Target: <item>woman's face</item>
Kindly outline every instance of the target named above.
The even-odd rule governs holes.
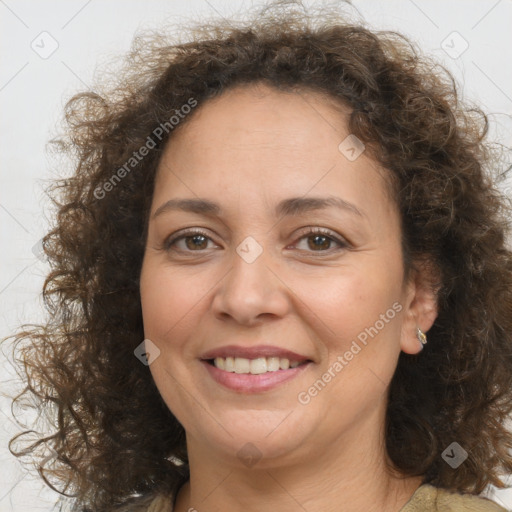
[[[145,336],[160,351],[149,368],[166,404],[185,428],[189,444],[199,445],[224,460],[247,465],[246,457],[261,458],[260,465],[276,458],[294,460],[332,450],[338,440],[377,431],[383,423],[387,390],[401,350],[416,354],[420,346],[415,337],[415,325],[428,329],[416,315],[413,284],[404,283],[399,215],[390,195],[384,172],[356,145],[349,135],[342,117],[324,97],[308,93],[283,93],[263,86],[233,89],[197,108],[193,118],[176,133],[163,154],[157,175],[140,284]],[[196,202],[183,210],[166,202],[187,199]],[[200,206],[204,200],[216,206]]]

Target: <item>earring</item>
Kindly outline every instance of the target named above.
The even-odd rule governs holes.
[[[427,337],[418,326],[417,328],[417,337],[420,342],[424,345],[427,343]]]

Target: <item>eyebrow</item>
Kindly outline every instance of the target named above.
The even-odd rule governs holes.
[[[276,216],[296,216],[307,212],[325,209],[332,207],[350,212],[361,217],[366,215],[353,204],[336,196],[330,196],[328,197],[294,197],[282,200],[277,205],[275,209]],[[169,200],[160,206],[155,212],[152,217],[153,219],[165,212],[172,211],[181,211],[209,216],[221,217],[222,211],[221,207],[216,203],[206,199],[195,198],[191,199],[173,199]]]

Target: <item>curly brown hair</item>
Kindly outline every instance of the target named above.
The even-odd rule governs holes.
[[[361,23],[350,22],[333,9],[308,14],[298,2],[278,2],[235,27],[232,20],[190,25],[185,40],[171,40],[161,34],[138,34],[123,70],[106,89],[79,93],[66,104],[67,133],[56,142],[61,151],[72,156],[76,164],[72,177],[55,181],[48,191],[57,209],[55,224],[42,241],[51,267],[42,291],[50,320],[44,325],[31,325],[14,335],[16,354],[26,386],[15,401],[27,396],[50,420],[54,431],[15,451],[12,447],[30,433],[22,432],[11,440],[11,450],[16,456],[34,455],[43,442],[58,454],[39,471],[47,483],[76,498],[74,511],[104,511],[132,503],[145,503],[153,493],[174,493],[189,476],[184,429],[163,401],[148,369],[133,354],[144,338],[139,289],[139,280],[156,169],[163,151],[174,132],[186,124],[204,102],[237,85],[261,82],[283,91],[311,90],[326,94],[350,110],[349,130],[363,141],[373,158],[390,171],[395,200],[401,213],[404,261],[407,272],[426,259],[439,271],[437,319],[429,332],[429,344],[418,355],[401,354],[390,388],[386,427],[386,444],[390,459],[403,475],[424,476],[424,483],[477,495],[489,484],[504,488],[500,475],[512,473],[512,432],[505,426],[512,409],[512,255],[507,245],[511,206],[498,188],[500,157],[486,140],[489,119],[479,107],[460,103],[454,79],[446,69],[420,54],[414,44],[396,32],[370,30]],[[455,440],[468,452],[468,459],[454,471],[440,455]],[[132,161],[146,145],[145,155]],[[169,119],[179,116],[176,127]]]

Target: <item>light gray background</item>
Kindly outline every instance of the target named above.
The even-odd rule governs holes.
[[[164,21],[179,22],[181,15],[200,19],[220,14],[227,17],[236,10],[243,10],[257,2],[226,0],[145,0],[68,0],[50,1],[0,0],[0,140],[1,162],[0,213],[0,338],[13,333],[21,323],[42,321],[41,287],[49,266],[34,254],[33,248],[48,229],[44,213],[47,203],[42,190],[44,180],[55,177],[56,162],[45,153],[45,144],[53,136],[65,102],[72,94],[92,84],[96,66],[128,50],[134,33],[139,29],[160,27]],[[512,146],[512,0],[470,1],[397,0],[382,2],[375,0],[355,0],[354,6],[374,28],[395,29],[411,37],[426,52],[445,64],[455,75],[465,98],[483,106],[491,121],[491,139]],[[23,511],[50,511],[59,496],[44,486],[39,479],[28,474],[8,452],[6,443],[19,429],[12,419],[9,400],[0,397],[0,512]],[[2,390],[15,390],[14,374],[3,354],[0,364]],[[512,490],[499,490],[493,499],[512,510]],[[50,56],[53,44],[59,46]]]

